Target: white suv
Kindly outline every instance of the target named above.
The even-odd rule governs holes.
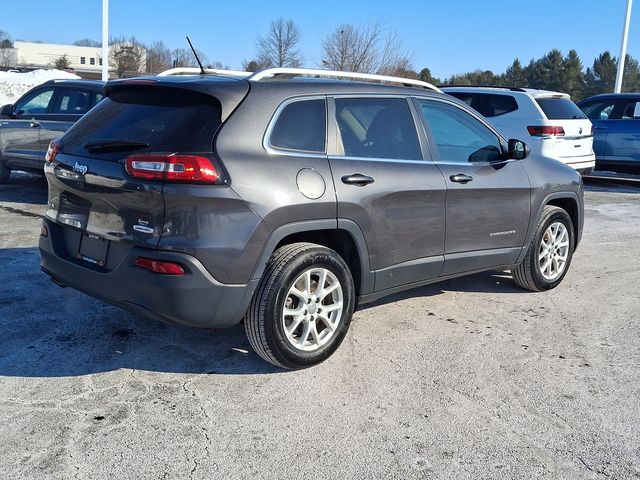
[[[508,138],[517,138],[527,141],[536,153],[559,160],[584,174],[591,173],[595,166],[595,155],[593,149],[593,127],[590,121],[571,100],[568,94],[542,90],[505,87],[493,87],[456,86],[452,87],[442,87],[443,91],[463,101],[480,113]]]

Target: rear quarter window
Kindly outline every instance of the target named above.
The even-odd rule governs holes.
[[[86,115],[81,118],[63,137],[63,152],[72,154],[87,155],[84,144],[101,140],[125,140],[146,143],[150,146],[135,152],[211,152],[214,135],[221,124],[221,104],[212,96],[180,89],[164,88],[129,87],[115,90],[106,98],[101,101]],[[114,154],[100,154],[109,157]]]
[[[324,99],[312,99],[308,100],[298,100],[288,104],[283,108],[276,120],[270,135],[269,143],[273,148],[296,151],[319,153],[325,152],[326,124],[326,107]]]
[[[514,111],[518,109],[518,103],[512,95],[476,93],[456,92],[447,92],[451,95],[457,98],[476,110],[485,117],[489,118],[499,116]]]
[[[587,118],[585,115],[570,99],[562,97],[550,97],[548,98],[537,98],[536,101],[543,111],[546,117],[550,120],[584,119]]]

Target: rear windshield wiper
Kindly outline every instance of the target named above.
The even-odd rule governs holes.
[[[140,149],[149,147],[148,143],[126,140],[96,140],[84,144],[84,148],[88,151],[92,153],[112,152],[119,151],[124,151]]]

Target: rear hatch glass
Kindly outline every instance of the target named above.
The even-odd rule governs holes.
[[[162,232],[165,209],[162,182],[131,178],[126,174],[125,161],[129,155],[145,153],[198,153],[206,156],[211,154],[214,135],[221,124],[221,109],[219,101],[214,97],[184,89],[134,86],[127,86],[115,90],[71,128],[61,139],[62,146],[53,163],[45,168],[49,185],[49,201],[45,216],[67,227],[64,231],[68,257],[86,259],[86,263],[108,266],[119,259],[117,252],[127,243],[156,247]]]
[[[126,152],[134,150],[138,153],[153,152],[211,152],[214,135],[221,123],[221,107],[219,102],[211,96],[179,89],[150,87],[131,87],[114,90],[110,95],[71,128],[64,137],[63,153],[115,160],[126,158]]]
[[[547,97],[543,98],[537,98],[536,101],[543,111],[549,120],[585,119],[586,117],[582,111],[569,99],[565,97]]]

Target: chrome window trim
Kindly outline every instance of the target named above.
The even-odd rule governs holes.
[[[326,158],[327,154],[327,138],[328,126],[327,95],[313,95],[311,96],[306,96],[292,97],[285,100],[279,105],[269,122],[263,138],[263,148],[271,155],[279,155],[312,158]],[[289,105],[296,102],[305,101],[311,100],[323,100],[325,104],[325,139],[323,152],[315,152],[304,150],[285,149],[280,147],[276,147],[271,144],[271,135],[276,123],[283,110]]]
[[[415,160],[393,159],[370,157],[358,157],[348,156],[334,155],[330,155],[328,159],[344,160],[363,161],[386,162],[398,163],[419,164],[428,165],[434,163],[428,160]]]

